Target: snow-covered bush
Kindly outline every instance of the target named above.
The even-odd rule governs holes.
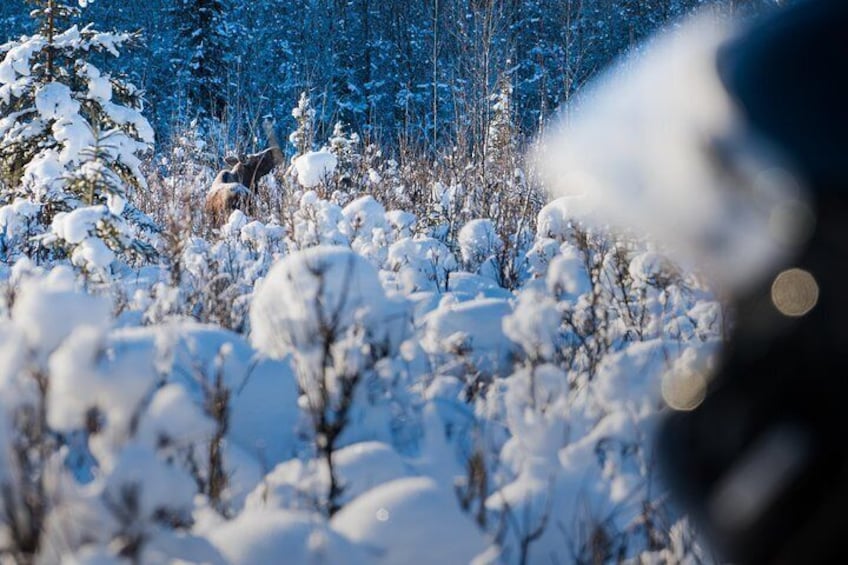
[[[436,239],[427,237],[407,237],[398,240],[389,247],[387,262],[387,268],[397,273],[399,285],[408,292],[424,290],[432,291],[447,290],[451,273],[458,269],[458,264],[454,256],[445,244]]]
[[[261,352],[276,358],[293,357],[302,394],[301,402],[311,418],[317,451],[329,470],[329,485],[324,506],[327,513],[332,516],[340,507],[340,496],[343,490],[334,465],[333,452],[351,438],[351,424],[355,427],[374,422],[378,429],[364,431],[382,440],[389,431],[378,427],[389,423],[374,417],[382,409],[388,390],[378,371],[380,361],[395,355],[405,332],[405,318],[402,304],[394,304],[386,297],[374,267],[359,255],[345,248],[319,246],[287,256],[271,270],[254,297],[251,307],[252,342]]]
[[[483,219],[477,219],[467,222],[460,230],[458,236],[458,243],[465,266],[469,271],[486,273],[496,279],[497,269],[493,264],[504,246],[498,235],[494,224],[491,220]]]
[[[352,249],[370,260],[377,266],[381,266],[387,258],[388,230],[386,213],[384,207],[370,195],[366,195],[355,200],[346,205],[342,212],[346,221],[342,224],[342,231],[350,240]]]
[[[350,242],[343,232],[342,222],[344,217],[342,209],[339,205],[321,198],[313,191],[307,191],[301,196],[298,208],[292,213],[293,237],[296,248],[303,249],[321,244],[330,245],[346,245]]]
[[[337,157],[330,151],[321,151],[309,152],[295,158],[293,162],[294,169],[297,173],[297,180],[300,185],[308,189],[313,188],[329,180],[335,171],[338,161]]]
[[[7,343],[18,343],[19,353],[4,356],[6,375],[3,386],[16,394],[6,397],[0,419],[13,436],[3,449],[9,455],[2,487],[3,504],[8,510],[2,523],[8,543],[4,545],[5,553],[24,563],[62,547],[72,552],[86,544],[115,542],[114,551],[134,558],[142,555],[148,542],[162,524],[181,530],[191,522],[194,486],[190,474],[155,455],[157,444],[143,445],[136,435],[137,421],[147,413],[146,398],[155,391],[161,377],[155,344],[109,332],[110,308],[106,300],[80,292],[72,272],[57,267],[47,276],[28,281],[15,300],[11,319],[2,321]],[[68,516],[89,516],[91,531],[76,524],[67,524]]]

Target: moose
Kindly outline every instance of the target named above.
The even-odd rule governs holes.
[[[273,170],[278,163],[279,148],[272,147],[258,153],[246,155],[228,155],[223,161],[231,168],[222,170],[217,175],[206,195],[205,208],[206,213],[211,219],[214,225],[218,226],[225,222],[231,212],[237,209],[246,209],[250,202],[251,197],[255,195],[259,180]]]

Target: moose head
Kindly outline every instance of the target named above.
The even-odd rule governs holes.
[[[211,218],[214,225],[218,226],[222,224],[233,210],[239,209],[244,210],[249,206],[251,199],[255,194],[260,179],[272,171],[283,158],[278,147],[272,147],[258,153],[246,155],[242,154],[228,156],[223,160],[230,168],[219,172],[206,195],[205,211]]]
[[[227,165],[231,167],[229,172],[236,177],[236,181],[248,188],[252,194],[255,190],[259,180],[274,169],[277,164],[277,155],[280,150],[274,146],[258,153],[246,155],[242,154],[237,155],[228,155],[224,160]]]

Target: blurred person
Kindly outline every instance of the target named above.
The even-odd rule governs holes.
[[[678,260],[699,266],[733,308],[730,338],[718,370],[708,378],[686,376],[672,388],[689,396],[667,420],[658,441],[662,469],[675,496],[723,558],[740,563],[828,563],[844,559],[848,523],[842,517],[848,506],[848,284],[845,274],[848,263],[848,2],[841,0],[802,0],[753,25],[741,26],[702,17],[645,47],[591,88],[557,130],[544,139],[538,154],[549,185],[558,194],[578,194],[591,202],[587,220],[610,222],[646,232],[664,244]]]

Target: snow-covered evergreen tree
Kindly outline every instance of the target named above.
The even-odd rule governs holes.
[[[498,167],[500,172],[509,169],[509,161],[514,155],[517,140],[516,138],[517,130],[513,122],[513,110],[512,101],[513,87],[510,79],[506,74],[502,74],[498,80],[497,92],[491,96],[491,114],[486,139],[486,159],[489,164]]]
[[[154,132],[142,114],[142,92],[126,80],[100,71],[92,62],[99,55],[119,56],[119,50],[137,41],[136,33],[102,33],[89,26],[80,29],[76,24],[61,31],[61,26],[79,13],[69,3],[56,0],[37,0],[32,15],[39,22],[39,32],[4,45],[0,71],[0,204],[21,207],[25,202],[33,220],[25,225],[25,233],[16,233],[7,213],[2,227],[5,258],[16,255],[16,245],[29,244],[32,237],[39,237],[40,256],[55,253],[60,247],[69,253],[74,263],[86,270],[105,270],[116,254],[149,258],[156,254],[141,232],[155,231],[155,225],[129,202],[134,192],[147,186],[140,169],[140,156],[152,147]]]
[[[358,170],[362,160],[362,156],[359,152],[360,138],[358,134],[354,132],[346,132],[343,122],[337,122],[334,127],[332,135],[328,141],[328,145],[327,150],[335,155],[338,163],[337,168],[337,174],[343,181],[352,182]]]
[[[295,157],[299,156],[312,151],[314,140],[314,122],[316,114],[315,110],[312,108],[310,98],[306,92],[302,92],[299,99],[298,104],[291,112],[297,123],[297,128],[289,135],[289,140],[296,150]]]

